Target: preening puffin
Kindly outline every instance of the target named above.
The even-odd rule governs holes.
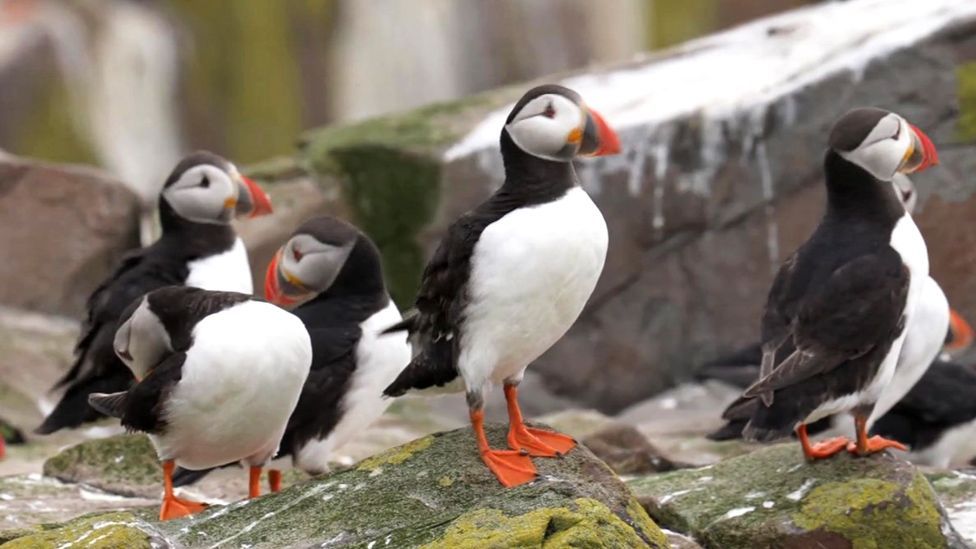
[[[851,110],[838,120],[831,131],[824,164],[827,199],[826,213],[811,237],[782,265],[773,283],[762,320],[760,379],[744,391],[741,405],[755,408],[742,434],[749,440],[767,441],[796,432],[808,460],[827,457],[846,448],[860,456],[892,447],[905,449],[900,443],[879,437],[867,438],[867,421],[883,391],[891,381],[906,333],[905,326],[911,323],[928,275],[928,258],[924,240],[890,185],[896,174],[920,171],[937,162],[935,147],[925,134],[896,114],[872,107]],[[811,445],[805,425],[840,412],[852,412],[856,422],[856,442],[840,437]],[[748,402],[759,398],[759,405]]]
[[[270,199],[253,181],[241,175],[233,164],[211,152],[195,152],[181,160],[166,180],[159,199],[159,215],[163,234],[154,244],[127,254],[111,275],[94,290],[87,303],[87,315],[75,348],[75,360],[71,368],[54,388],[66,388],[58,403],[35,432],[46,434],[99,419],[102,415],[89,406],[87,398],[91,392],[115,392],[127,388],[133,379],[129,370],[115,355],[111,344],[122,311],[134,300],[149,291],[169,285],[186,285],[206,289],[253,293],[252,280],[245,247],[230,223],[234,217],[257,217],[271,212]]]
[[[410,361],[411,353],[405,333],[385,334],[379,333],[402,319],[386,288],[379,251],[368,237],[350,224],[329,216],[322,216],[305,221],[275,254],[267,269],[265,296],[269,301],[284,306],[304,302],[291,311],[304,323],[311,337],[313,357],[311,370],[281,442],[279,457],[291,455],[295,466],[311,474],[326,473],[332,453],[360,433],[382,415],[392,401],[382,396],[383,389],[389,385]],[[207,471],[181,471],[174,476],[175,486],[191,483],[204,475]],[[280,489],[280,473],[273,469],[269,471],[272,492]]]
[[[415,338],[416,357],[384,393],[393,396],[463,380],[480,457],[505,487],[533,481],[537,472],[529,456],[555,456],[573,449],[575,441],[566,435],[525,427],[517,400],[517,387],[527,366],[564,335],[578,317],[595,286],[603,268],[608,244],[606,221],[579,183],[571,161],[577,157],[615,154],[620,150],[617,136],[597,113],[586,106],[576,92],[554,84],[532,88],[515,104],[501,132],[500,143],[506,178],[501,188],[485,202],[453,223],[424,271],[415,311],[390,331],[407,329]],[[509,450],[491,450],[483,430],[483,401],[489,384],[503,384],[510,419]]]
[[[312,349],[308,333],[299,318],[269,303],[253,300],[250,295],[232,292],[215,292],[184,286],[172,286],[153,291],[134,301],[120,317],[120,325],[114,336],[113,347],[138,381],[127,390],[111,394],[93,393],[89,397],[90,404],[104,414],[120,418],[125,428],[148,433],[162,462],[164,474],[164,498],[160,512],[162,521],[199,511],[203,505],[173,496],[171,477],[175,465],[191,469],[203,469],[241,460],[250,466],[250,497],[258,496],[261,468],[276,452],[290,414],[294,410],[311,364]]]

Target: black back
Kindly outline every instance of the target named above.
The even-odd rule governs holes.
[[[75,359],[70,370],[55,384],[55,388],[67,387],[56,407],[35,431],[40,434],[52,433],[62,428],[72,428],[98,419],[104,416],[88,405],[87,396],[94,392],[114,392],[126,389],[132,381],[132,376],[127,367],[115,355],[112,344],[120,315],[129,304],[149,291],[171,285],[183,285],[189,273],[188,262],[228,251],[233,245],[237,235],[230,225],[196,223],[178,217],[164,199],[159,204],[163,233],[160,239],[148,247],[131,252],[124,257],[113,273],[94,290],[86,304],[87,313],[75,350]]]
[[[394,328],[409,330],[413,336],[415,348],[418,352],[410,364],[383,393],[389,396],[399,396],[411,389],[421,389],[448,384],[458,377],[457,360],[463,323],[468,300],[467,289],[474,249],[482,233],[488,226],[516,209],[551,202],[561,197],[578,182],[572,163],[545,160],[526,153],[517,147],[507,132],[502,130],[500,145],[506,172],[505,182],[487,201],[462,216],[451,225],[424,271],[415,307],[416,311]],[[530,99],[543,93],[559,92],[563,88],[542,86],[538,94],[523,98],[513,109],[508,120]]]
[[[900,256],[889,244],[893,228],[905,212],[890,183],[878,180],[830,149],[825,158],[827,210],[815,232],[781,268],[772,286],[763,318],[761,342],[763,351],[777,351],[784,345],[791,345],[798,351],[776,365],[775,372],[746,391],[746,396],[757,396],[765,391],[775,391],[772,406],[757,405],[746,434],[753,439],[768,440],[789,434],[795,425],[822,403],[834,398],[856,392],[872,379],[891,345],[904,328],[903,314],[910,276]]]

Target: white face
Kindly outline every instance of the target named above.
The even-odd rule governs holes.
[[[856,149],[847,152],[838,151],[842,157],[866,170],[879,180],[888,181],[892,180],[895,175],[913,152],[921,153],[916,150],[916,139],[913,131],[907,122],[897,114],[891,113],[879,120],[870,133]]]
[[[905,174],[896,174],[892,181],[896,194],[909,214],[913,213],[917,203],[917,193],[911,180]]]
[[[162,360],[163,356],[173,351],[168,333],[158,318],[149,308],[147,299],[143,297],[135,312],[120,326],[116,332],[113,344],[113,348],[118,356],[130,369],[137,378],[141,379]]]
[[[321,242],[308,234],[299,234],[290,239],[282,248],[281,258],[279,262],[279,270],[289,285],[309,293],[316,293],[324,291],[329,288],[341,270],[356,241],[352,241],[342,246],[337,246]]]
[[[177,214],[187,220],[202,223],[227,224],[234,217],[239,194],[239,187],[228,173],[213,165],[204,164],[187,170],[176,182],[163,190],[162,195]]]
[[[541,158],[558,161],[567,161],[573,158],[579,150],[586,123],[586,115],[580,107],[566,97],[555,94],[546,94],[529,101],[506,127],[508,133],[517,146],[525,152]]]

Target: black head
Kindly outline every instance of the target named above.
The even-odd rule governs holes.
[[[168,221],[167,217],[172,216],[196,223],[228,224],[233,217],[257,217],[271,212],[270,198],[255,182],[241,175],[233,164],[220,156],[204,151],[197,151],[183,158],[175,167],[163,185],[160,208],[164,223]]]
[[[550,84],[531,89],[515,104],[506,121],[503,131],[503,141],[506,134],[518,149],[530,155],[550,161],[567,162],[578,156],[598,156],[616,154],[620,150],[619,138],[598,113],[587,107],[576,92],[562,86]]]
[[[847,161],[860,167],[879,180],[891,181],[897,173],[905,174],[923,170],[938,162],[936,150],[930,139],[920,130],[895,113],[871,107],[850,110],[835,122],[828,140],[828,146]]]
[[[376,247],[368,237],[351,224],[330,216],[320,216],[305,221],[279,249],[268,266],[265,283],[265,296],[269,301],[281,305],[289,305],[336,287],[351,291],[384,288],[380,256]]]

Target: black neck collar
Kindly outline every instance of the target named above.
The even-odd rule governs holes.
[[[879,180],[862,168],[845,159],[833,150],[828,150],[824,162],[827,193],[827,211],[829,215],[866,218],[893,223],[905,214],[905,210],[895,193],[891,182]]]

